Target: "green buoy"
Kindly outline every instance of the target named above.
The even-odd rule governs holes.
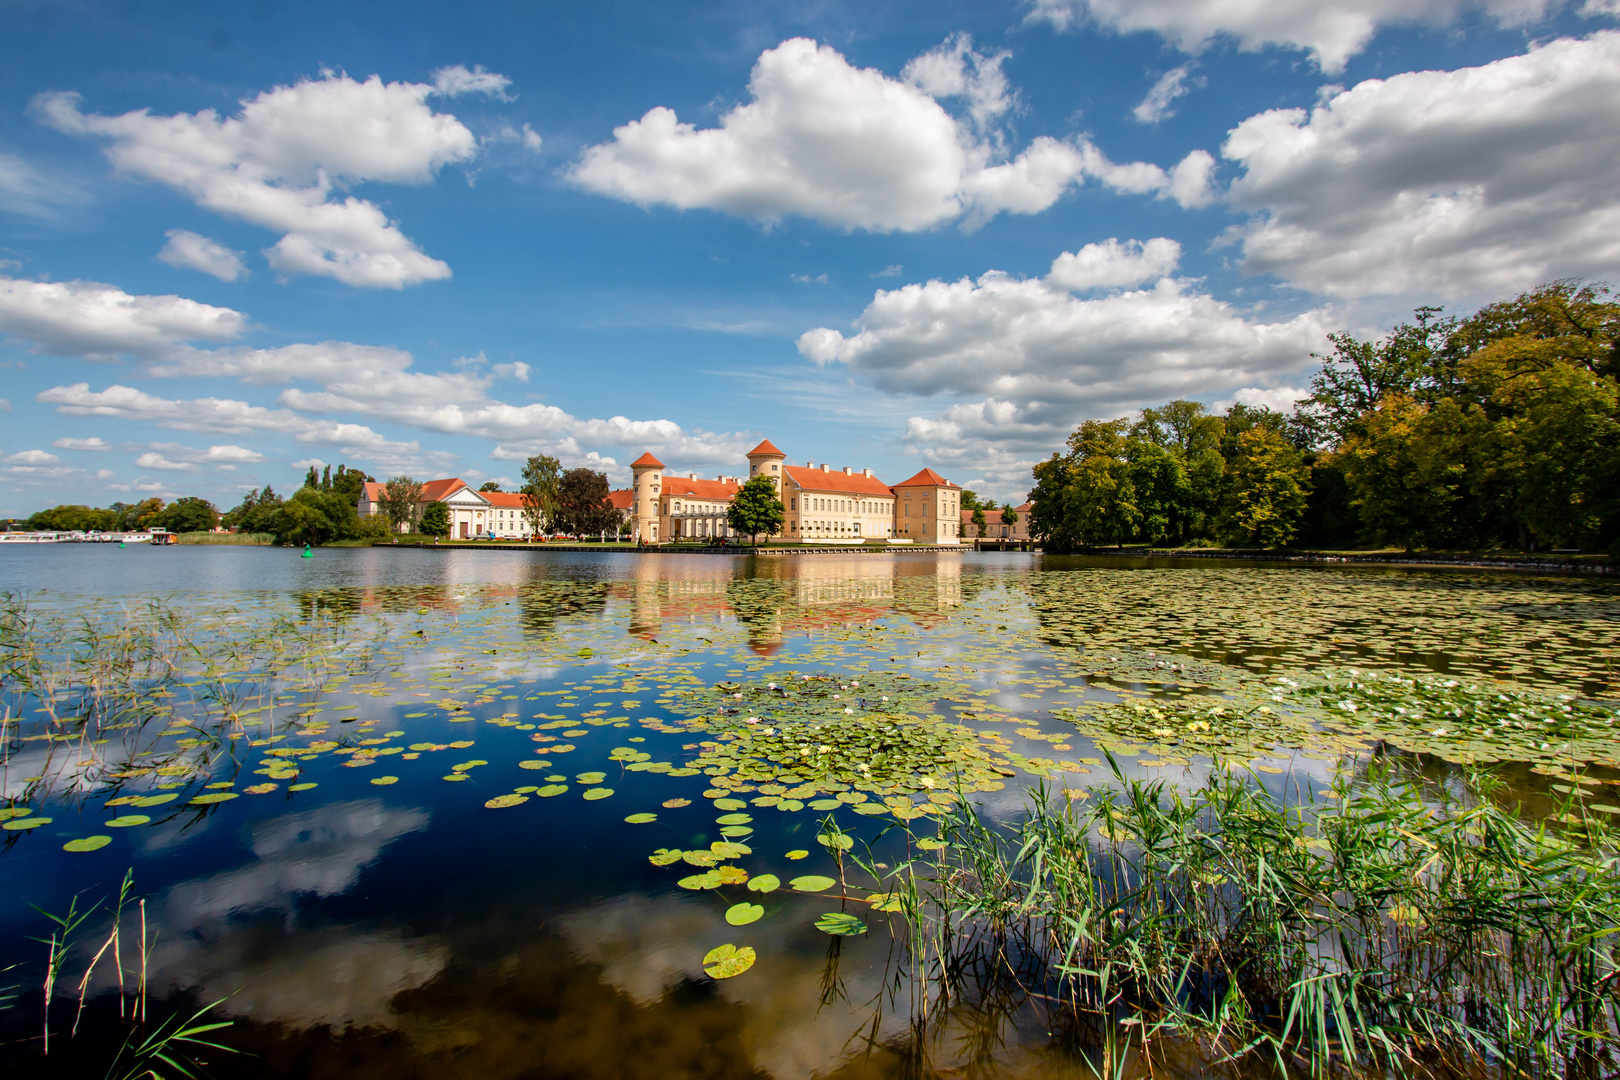
[[[310,546],[307,542],[301,557],[306,558],[312,558],[313,554]]]

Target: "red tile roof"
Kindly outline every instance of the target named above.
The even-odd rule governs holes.
[[[784,454],[767,439],[766,439],[746,455],[748,457],[763,455],[786,456]]]
[[[739,489],[738,485],[723,481],[698,479],[666,475],[662,481],[661,494],[665,496],[682,496],[713,500],[728,501],[735,497]]]
[[[374,503],[380,502],[386,485],[382,482],[368,481],[363,483],[362,498],[367,501]]]
[[[634,491],[630,489],[617,489],[609,492],[608,501],[617,510],[628,510],[633,507],[635,498]]]
[[[942,487],[955,490],[960,490],[959,486],[947,480],[931,469],[925,468],[910,478],[893,487],[897,488],[915,486],[921,486]]]
[[[640,457],[631,463],[632,468],[639,467],[663,468],[664,464],[660,461],[649,451],[644,453]]]
[[[876,477],[869,477],[859,473],[846,474],[841,471],[814,469],[804,467],[784,466],[784,471],[801,489],[818,492],[892,497],[891,488]]]
[[[478,492],[493,507],[521,509],[526,505],[525,497],[519,493],[497,492]]]
[[[427,502],[440,501],[447,498],[463,488],[469,487],[464,481],[458,478],[447,478],[438,480],[429,481],[424,484],[420,502]]]
[[[1027,514],[1031,512],[1032,508],[1032,502],[1028,501],[1015,508],[1015,511],[1021,514]]]

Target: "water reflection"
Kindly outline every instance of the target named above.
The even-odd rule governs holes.
[[[846,557],[759,557],[717,565],[705,572],[693,567],[671,567],[660,560],[644,560],[629,579],[614,586],[614,595],[630,601],[629,633],[653,642],[667,623],[717,626],[738,621],[746,627],[749,648],[759,656],[774,656],[789,639],[821,630],[870,625],[885,617],[904,616],[923,628],[939,625],[983,587],[982,580],[964,584],[961,562],[955,557],[938,561],[861,555]]]

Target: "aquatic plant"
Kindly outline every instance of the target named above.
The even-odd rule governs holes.
[[[1005,831],[988,824],[963,800],[941,819],[940,836],[949,845],[890,874],[914,888],[912,949],[937,1008],[972,1007],[986,989],[980,964],[989,956],[997,977],[1043,1003],[1046,1022],[1075,1046],[1116,1062],[1127,1045],[1148,1056],[1192,1052],[1206,1061],[1269,1061],[1282,1072],[1436,1074],[1490,1069],[1521,1077],[1612,1074],[1620,1047],[1620,973],[1612,938],[1620,929],[1620,846],[1599,819],[1570,832],[1526,821],[1493,799],[1439,800],[1385,768],[1338,781],[1319,797],[1287,805],[1247,774],[1217,769],[1192,792],[1127,776],[1113,761],[1113,783],[1056,799],[1044,785],[1032,794],[1024,820]]]

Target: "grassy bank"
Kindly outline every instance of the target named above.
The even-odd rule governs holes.
[[[271,544],[274,538],[272,533],[230,533],[194,532],[177,534],[179,544],[194,545],[230,545],[263,546]]]
[[[1041,1008],[1053,1036],[1115,1074],[1127,1064],[1172,1066],[1176,1060],[1235,1061],[1288,1073],[1557,1076],[1613,1076],[1620,1033],[1620,982],[1612,938],[1620,928],[1620,847],[1601,819],[1570,826],[1530,825],[1489,798],[1453,803],[1379,770],[1289,807],[1247,776],[1218,770],[1191,793],[1122,775],[1115,765],[1115,784],[1053,800],[1039,790],[1022,822],[1007,830],[991,827],[964,804],[947,813],[939,834],[947,846],[881,875],[879,888],[909,914],[914,972],[944,1022],[953,1010]]]

